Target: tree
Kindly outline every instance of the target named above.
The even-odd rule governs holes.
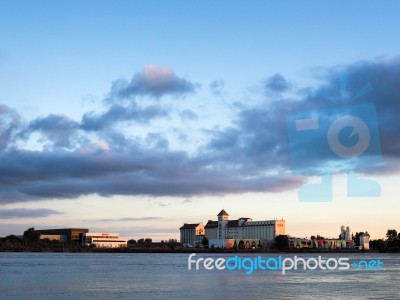
[[[40,239],[40,234],[41,233],[37,232],[33,227],[26,230],[23,235],[25,241],[26,240],[32,242],[38,242]]]
[[[235,240],[232,248],[236,250],[238,249],[238,247],[236,239]]]
[[[400,239],[398,238],[398,234],[396,230],[394,229],[388,229],[387,232],[386,237],[387,235],[387,246],[388,250],[393,251],[399,251],[400,247]]]
[[[355,235],[352,235],[352,238],[356,247],[360,246],[360,238],[359,240],[360,235],[357,231]]]
[[[152,239],[150,238],[145,238],[144,241],[144,247],[151,247],[152,241]]]
[[[204,236],[203,241],[202,243],[204,247],[208,247],[209,246],[209,242],[208,238]]]
[[[371,240],[370,243],[370,248],[375,250],[384,251],[386,248],[386,243],[383,239],[379,239],[377,240]]]
[[[289,239],[287,235],[279,235],[275,237],[275,246],[277,250],[287,250],[289,247]]]
[[[388,229],[387,232],[386,236],[389,241],[392,241],[397,239],[397,231],[394,229]]]
[[[127,244],[129,245],[133,245],[137,243],[135,239],[131,239],[129,240],[128,240]]]

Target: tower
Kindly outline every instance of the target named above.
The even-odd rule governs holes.
[[[225,239],[226,234],[225,233],[226,226],[228,222],[229,218],[229,215],[223,208],[220,213],[217,215],[218,219],[218,226],[217,239]]]

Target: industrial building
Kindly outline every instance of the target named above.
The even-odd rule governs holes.
[[[203,239],[205,235],[205,230],[204,226],[202,222],[191,224],[186,223],[181,227],[180,228],[180,243],[185,246],[191,246],[198,245],[203,243]]]
[[[36,233],[37,232],[44,236],[52,240],[56,240],[70,242],[80,242],[80,234],[89,232],[89,229],[83,228],[63,228],[59,229],[48,229],[36,230]],[[55,237],[59,235],[59,238]]]
[[[230,248],[236,244],[238,248],[268,247],[272,244],[276,236],[285,234],[285,220],[274,220],[254,221],[250,218],[244,217],[234,220],[229,220],[229,215],[223,208],[220,213],[217,215],[218,219],[217,221],[209,220],[202,231],[202,223],[190,224],[185,224],[180,228],[181,238],[181,243],[184,245],[193,245],[202,238],[201,234],[205,235],[209,242],[210,247]]]

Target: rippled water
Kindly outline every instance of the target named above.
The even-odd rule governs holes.
[[[400,254],[365,253],[351,254],[322,254],[323,258],[349,257],[350,262],[362,259],[379,259],[383,262],[384,270],[359,271],[354,269],[326,271],[318,270],[306,270],[289,271],[285,276],[279,271],[269,271],[257,270],[247,276],[243,271],[215,270],[208,271],[204,269],[188,271],[188,254],[161,254],[65,253],[0,253],[0,299],[245,299],[395,299],[400,299]],[[231,258],[235,254],[212,254],[204,256],[200,254],[195,257]],[[302,258],[316,257],[320,254],[297,254]],[[279,255],[263,253],[262,257],[276,257]],[[241,255],[255,258],[258,254]],[[290,255],[286,254],[282,257],[292,257],[296,254]]]

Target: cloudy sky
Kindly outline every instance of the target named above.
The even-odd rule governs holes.
[[[387,1],[384,6],[376,1],[337,1],[333,3],[260,1],[247,5],[237,2],[137,1],[101,2],[95,1],[19,2],[0,3],[0,235],[21,234],[26,228],[87,227],[92,231],[120,232],[125,237],[151,237],[155,240],[178,237],[181,224],[216,219],[216,215],[223,207],[232,218],[251,217],[256,220],[285,218],[289,235],[306,237],[315,234],[337,238],[341,225],[349,225],[353,232],[369,230],[373,239],[383,237],[388,227],[400,230],[398,188],[400,174],[400,76],[399,3]],[[344,121],[337,134],[339,149],[332,146],[333,126],[338,119]],[[363,125],[354,127],[343,116],[355,116]],[[357,146],[363,148],[346,156],[341,153]]]

